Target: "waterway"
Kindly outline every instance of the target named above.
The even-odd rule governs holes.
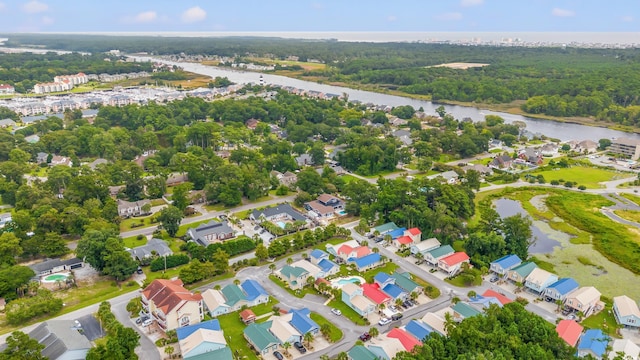
[[[441,105],[433,102],[392,95],[354,89],[306,81],[273,74],[263,74],[204,65],[197,63],[175,62],[136,56],[135,58],[140,61],[156,61],[178,66],[187,71],[213,77],[225,77],[236,83],[258,83],[261,74],[266,84],[295,87],[299,89],[312,90],[339,95],[347,94],[350,100],[357,100],[363,103],[369,103],[392,106],[411,105],[416,109],[422,107],[427,114],[436,115],[435,109]],[[535,134],[541,134],[564,141],[573,140],[584,140],[589,139],[595,141],[604,138],[626,137],[640,140],[640,134],[630,133],[604,128],[534,118],[512,114],[481,109],[475,107],[454,105],[443,105],[447,112],[459,119],[470,118],[477,122],[483,119],[485,115],[491,114],[501,116],[508,123],[519,121],[526,123],[526,130]]]

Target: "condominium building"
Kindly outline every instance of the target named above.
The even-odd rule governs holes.
[[[607,149],[613,153],[618,154],[629,157],[633,160],[638,160],[640,157],[640,140],[633,139],[629,138],[625,138],[621,137],[613,140],[611,146]]]

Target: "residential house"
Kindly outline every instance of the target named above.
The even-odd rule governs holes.
[[[108,186],[109,194],[109,195],[113,198],[117,197],[119,193],[125,189],[127,187],[124,185],[120,185],[116,186]]]
[[[329,259],[329,254],[323,251],[318,249],[314,249],[310,254],[310,262],[320,268],[322,276],[316,276],[319,277],[324,277],[336,274],[339,270],[339,266],[334,262]]]
[[[420,320],[436,332],[443,336],[447,336],[445,325],[446,321],[444,317],[432,312],[427,312]]]
[[[15,93],[15,89],[14,86],[7,84],[0,84],[0,94],[6,95],[9,94],[13,94]]]
[[[211,317],[217,317],[217,316],[231,312],[232,310],[231,306],[226,304],[226,300],[224,296],[221,291],[213,289],[207,289],[200,294],[202,294],[203,302],[205,309]]]
[[[291,207],[291,205],[287,203],[272,207],[268,207],[264,209],[260,210],[253,210],[249,217],[251,220],[259,222],[264,221],[269,221],[271,222],[283,220],[296,221],[307,221],[306,217]]]
[[[522,263],[522,261],[516,254],[510,254],[512,255],[507,255],[500,258],[490,263],[490,271],[495,273],[500,276],[504,277],[508,272],[508,271]]]
[[[451,170],[440,173],[428,176],[426,177],[429,179],[443,179],[446,183],[450,184],[454,184],[458,182],[459,177],[458,173],[452,170]]]
[[[315,219],[331,219],[335,217],[335,213],[334,208],[330,206],[326,206],[317,200],[312,200],[314,201],[306,202],[303,206],[308,212],[309,217]]]
[[[272,316],[269,321],[265,322],[265,326],[267,327],[269,332],[273,334],[280,344],[288,343],[291,344],[302,341],[302,335],[289,323],[288,318],[284,318],[281,316]]]
[[[357,259],[365,256],[371,253],[371,249],[367,246],[359,246],[353,247],[348,244],[342,244],[337,250],[336,256],[340,258],[345,262],[351,262]]]
[[[263,304],[269,302],[269,295],[263,287],[256,281],[251,279],[247,279],[240,284],[240,286],[245,295],[245,299],[247,306],[253,307],[259,304]]]
[[[10,118],[0,119],[0,128],[12,128],[16,126],[16,122]]]
[[[404,232],[406,231],[406,228],[402,227],[404,228],[398,228],[387,233],[385,236],[390,235],[392,240],[395,240],[400,237],[404,236]]]
[[[223,332],[220,327],[219,323],[217,319],[207,321],[177,329],[176,332],[179,343],[182,358],[187,359],[191,359],[196,356],[206,354],[216,359],[232,359],[230,350],[228,346]],[[219,351],[226,348],[226,351]]]
[[[415,255],[419,254],[423,256],[428,252],[437,248],[441,245],[439,241],[435,238],[430,238],[412,245],[411,246],[410,250],[413,255]]]
[[[493,171],[491,167],[480,164],[469,164],[464,166],[463,165],[462,170],[466,172],[465,173],[471,170],[477,171],[479,173],[485,176],[494,174],[493,173]]]
[[[558,276],[540,268],[536,268],[526,277],[524,286],[529,289],[533,292],[538,295],[542,295],[545,289],[549,286],[554,283],[558,280]]]
[[[512,168],[511,167],[513,163],[513,159],[508,155],[499,155],[492,159],[492,160],[489,164],[490,169],[491,168],[504,169]]]
[[[255,130],[259,122],[259,120],[257,119],[251,118],[247,120],[246,120],[245,124],[249,130]]]
[[[386,333],[388,338],[395,338],[399,340],[402,344],[406,352],[410,352],[417,346],[422,345],[421,341],[405,330],[400,328],[393,328],[390,332]]]
[[[311,262],[304,259],[301,259],[291,264],[290,266],[294,267],[301,268],[307,271],[309,275],[309,277],[316,279],[317,278],[324,277],[326,276],[319,267]]]
[[[124,218],[148,215],[149,212],[142,209],[148,204],[150,208],[151,202],[148,200],[141,200],[133,202],[126,201],[124,200],[118,199],[117,202],[118,213],[120,217]]]
[[[604,308],[604,304],[600,300],[601,293],[594,287],[589,286],[587,287],[581,287],[567,295],[564,303],[566,307],[573,309],[578,312],[582,312],[585,318]]]
[[[373,302],[379,307],[382,305],[387,305],[391,302],[391,298],[392,297],[380,290],[380,286],[376,283],[372,284],[364,283],[366,284],[361,284],[362,291],[364,296]]]
[[[251,323],[244,329],[243,334],[245,338],[248,342],[256,351],[262,355],[266,355],[271,353],[277,349],[279,344],[278,340],[268,329],[271,324],[263,323]]]
[[[184,183],[188,181],[188,175],[185,173],[175,173],[175,172],[169,174],[166,180],[166,185],[170,187],[178,185]]]
[[[442,258],[438,261],[438,265],[439,269],[443,271],[450,277],[456,275],[462,268],[463,263],[469,264],[470,259],[468,255],[464,252],[457,252]]]
[[[335,210],[339,210],[344,209],[345,204],[342,200],[334,196],[329,194],[323,193],[318,196],[317,199],[318,202],[325,206],[331,207]]]
[[[289,265],[285,265],[279,272],[277,272],[278,277],[285,281],[292,290],[298,290],[303,288],[306,284],[307,278],[311,275],[308,271],[303,268],[299,267],[294,267]]]
[[[367,316],[370,314],[375,312],[376,308],[376,304],[364,296],[364,290],[359,286],[352,283],[348,283],[343,285],[341,290],[342,292],[342,301],[357,313],[362,316]]]
[[[532,262],[525,262],[513,268],[507,272],[507,278],[514,283],[519,283],[524,284],[525,280],[533,270],[537,268],[536,264]]]
[[[70,158],[57,155],[53,155],[50,162],[49,161],[49,166],[57,166],[59,165],[71,167],[73,164]]]
[[[32,134],[34,135],[25,136],[24,139],[27,143],[34,144],[40,141],[40,136],[37,134]]]
[[[502,149],[503,145],[503,142],[500,140],[496,139],[492,139],[488,141],[488,148],[489,150],[498,149]]]
[[[566,320],[566,319],[559,322],[556,327],[556,331],[561,339],[563,339],[566,343],[572,347],[575,347],[581,335],[584,328],[574,320]]]
[[[383,360],[393,360],[398,353],[406,350],[402,343],[398,338],[392,338],[388,337],[382,337],[374,341],[371,341],[367,346],[370,351],[376,356],[376,359]]]
[[[490,307],[493,304],[499,307],[502,307],[503,305],[497,298],[493,297],[487,297],[480,295],[477,295],[469,297],[469,304],[480,310],[483,310]]]
[[[49,154],[44,152],[38,152],[36,155],[36,163],[39,164],[46,163],[48,159]]]
[[[399,228],[395,223],[391,222],[381,225],[377,226],[373,228],[372,227],[371,233],[374,234],[380,234],[378,235],[383,236],[386,234]]]
[[[95,171],[98,165],[107,164],[109,163],[108,160],[100,158],[99,158],[88,164],[89,168],[90,168]]]
[[[412,275],[408,272],[404,272],[400,273],[396,271],[390,276],[395,280],[395,284],[410,294],[413,293],[420,293],[424,290],[419,284],[412,279]]]
[[[320,326],[316,322],[310,318],[310,310],[307,308],[303,308],[301,309],[294,309],[290,310],[286,317],[290,316],[289,323],[303,336],[308,333],[310,333],[314,336],[318,334],[320,330]]]
[[[235,231],[230,227],[226,221],[220,222],[213,220],[205,224],[202,224],[197,227],[187,229],[187,235],[194,241],[205,247],[213,243],[226,240],[235,237]]]
[[[588,153],[586,154],[594,153],[598,151],[599,144],[598,143],[591,140],[584,140],[580,142],[575,146],[574,151],[578,152],[579,153]]]
[[[153,238],[147,242],[147,244],[130,249],[126,249],[130,253],[134,260],[138,260],[138,261],[155,256],[163,257],[169,255],[173,254],[172,251],[166,242],[161,239]]]
[[[467,318],[483,314],[468,304],[464,302],[460,301],[452,306],[451,308],[453,311],[453,319],[459,322]]]
[[[624,360],[638,360],[640,353],[640,347],[628,339],[615,339],[611,345],[611,350],[609,353],[608,358],[612,360],[616,358],[620,354],[622,354]]]
[[[400,141],[404,147],[408,146],[412,146],[413,140],[411,137],[411,132],[407,130],[401,129],[393,132],[392,135]]]
[[[272,170],[271,175],[277,178],[280,183],[281,184],[289,187],[293,185],[297,182],[297,176],[296,174],[289,171],[285,172],[284,174],[277,171],[273,171]]]
[[[164,331],[171,330],[201,322],[204,317],[204,308],[201,294],[195,294],[184,288],[182,281],[178,279],[174,280],[156,279],[141,292],[141,302],[143,311],[151,315],[151,319]]]
[[[302,154],[295,158],[296,163],[301,167],[307,166],[311,166],[315,165],[311,156],[310,155],[305,153],[306,154]]]
[[[604,334],[600,329],[588,329],[581,337],[579,343],[577,347],[577,357],[584,357],[590,355],[597,359],[602,359],[606,352],[607,347],[610,339],[608,335]]]
[[[64,271],[67,271],[83,267],[84,265],[83,260],[79,258],[75,257],[67,260],[55,259],[47,259],[39,263],[28,265],[28,267],[34,271],[36,277],[41,276],[52,274]]]
[[[430,334],[434,330],[426,324],[420,320],[416,320],[414,319],[409,322],[404,328],[404,330],[420,341],[424,341]]]
[[[541,153],[538,149],[532,148],[527,147],[527,148],[520,150],[517,157],[525,161],[530,164],[537,165],[539,165],[543,163],[543,157]]]
[[[541,147],[540,148],[540,154],[545,157],[549,157],[557,155],[558,153],[559,148],[557,144],[555,143],[550,142],[545,144]]]
[[[433,266],[438,266],[440,259],[441,259],[454,253],[453,248],[449,245],[444,245],[432,250],[427,252],[424,256],[424,258],[427,262]]]
[[[403,236],[401,237],[408,238],[409,242],[402,245],[408,245],[417,244],[421,242],[421,231],[417,228],[413,227],[415,228],[408,229],[403,232]],[[398,243],[400,239],[400,238],[397,239]]]
[[[85,359],[92,346],[90,340],[83,334],[83,330],[74,320],[49,320],[40,324],[36,327],[28,334],[30,338],[45,346],[40,353],[43,357],[52,360],[76,360]]]
[[[503,294],[495,291],[491,289],[487,289],[484,293],[480,294],[484,297],[491,297],[496,298],[503,306],[514,301],[510,299]]]
[[[403,289],[395,284],[395,279],[386,273],[380,272],[374,276],[374,281],[377,286],[386,294],[390,296],[394,300],[401,299],[402,301],[406,300],[408,296],[408,292]]]
[[[640,311],[636,302],[632,299],[625,295],[613,297],[613,310],[617,323],[626,327],[631,327],[636,328],[640,327]]]
[[[375,354],[365,347],[361,345],[356,345],[347,352],[348,360],[379,360],[379,359]]]
[[[372,253],[356,259],[353,262],[356,266],[357,271],[362,272],[376,267],[382,265],[382,259],[379,253]]]
[[[247,325],[251,323],[254,323],[256,319],[256,316],[254,312],[250,309],[245,309],[239,313],[241,319],[244,324]]]
[[[557,281],[546,288],[543,295],[556,301],[564,301],[565,297],[570,293],[578,288],[579,284],[575,280],[571,278],[562,278]]]

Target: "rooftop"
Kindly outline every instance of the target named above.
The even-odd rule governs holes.
[[[584,328],[574,320],[565,320],[560,321],[556,327],[556,330],[560,338],[561,338],[571,346],[574,347],[577,343]]]

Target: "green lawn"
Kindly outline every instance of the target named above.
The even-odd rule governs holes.
[[[133,248],[144,245],[147,243],[147,238],[146,236],[142,236],[142,238],[138,240],[137,236],[132,236],[123,239],[124,243],[124,246],[128,248]]]
[[[335,308],[341,311],[342,315],[351,320],[354,324],[363,326],[367,325],[365,321],[362,316],[360,316],[357,312],[352,309],[346,304],[339,299],[335,299],[331,301],[326,305],[331,308]]]
[[[344,182],[346,184],[358,179],[358,178],[352,175],[346,174],[345,174],[341,176],[341,178]]]
[[[553,264],[549,262],[543,260],[537,257],[534,256],[529,259],[532,261],[540,268],[551,273],[555,273],[555,269]]]
[[[310,318],[318,324],[321,329],[323,325],[327,324],[330,328],[330,332],[328,336],[328,340],[332,343],[334,343],[342,339],[343,333],[341,329],[340,329],[321,315],[312,311],[310,314]]]
[[[210,219],[207,219],[187,224],[181,225],[179,228],[178,232],[176,233],[176,237],[179,238],[185,235],[189,228],[193,228],[197,227],[202,224],[207,223],[213,220],[214,220],[218,221],[220,219],[214,218]]]
[[[612,305],[605,303],[605,309],[600,312],[585,319],[580,323],[587,328],[596,328],[600,329],[605,333],[609,335],[614,338],[621,338],[616,332],[618,325],[613,314]]]
[[[158,225],[158,223],[152,224],[151,221],[152,215],[144,217],[135,217],[124,219],[120,224],[120,232],[128,231],[133,229],[137,229],[149,227]],[[133,224],[143,224],[142,226],[132,227]]]
[[[221,211],[225,210],[226,207],[222,204],[213,204],[209,205],[205,205],[204,208],[208,211]]]
[[[247,210],[246,210],[234,213],[233,215],[237,218],[243,220],[248,219],[248,218],[250,214],[253,210],[251,209]]]
[[[250,348],[248,343],[244,337],[243,332],[246,326],[244,324],[241,320],[237,312],[223,315],[217,317],[220,323],[220,326],[223,331],[229,346],[234,353],[238,353],[240,359],[252,359],[257,360],[258,358],[254,352]]]
[[[549,170],[532,172],[533,176],[542,175],[547,183],[553,180],[558,180],[571,181],[589,188],[601,188],[600,182],[608,181],[624,177],[624,176],[614,171],[591,167],[574,166],[569,168],[558,168],[558,170]]]
[[[392,262],[388,262],[383,265],[383,266],[368,270],[363,273],[360,274],[365,280],[368,283],[372,283],[373,281],[374,276],[380,272],[384,272],[388,274],[392,274],[399,266],[396,264]]]
[[[270,296],[268,302],[263,304],[258,305],[251,308],[251,309],[254,313],[257,316],[259,316],[269,313],[273,311],[273,307],[277,305],[278,303],[277,299],[272,296]]]
[[[424,292],[429,298],[434,299],[440,296],[441,294],[440,290],[435,286],[414,274],[412,274],[412,279],[421,286],[424,290]]]
[[[469,286],[465,282],[465,278],[462,274],[458,274],[460,275],[456,275],[453,279],[446,278],[445,281],[446,282],[458,287],[478,286],[482,284],[482,277],[477,273],[473,281]]]
[[[640,211],[630,210],[615,210],[614,213],[622,218],[633,222],[637,222],[640,223]]]
[[[640,196],[632,194],[626,193],[620,193],[619,195],[632,202],[636,204],[640,205]]]
[[[166,203],[163,199],[159,198],[161,199],[152,199],[151,202],[151,206],[158,206],[165,205]]]

